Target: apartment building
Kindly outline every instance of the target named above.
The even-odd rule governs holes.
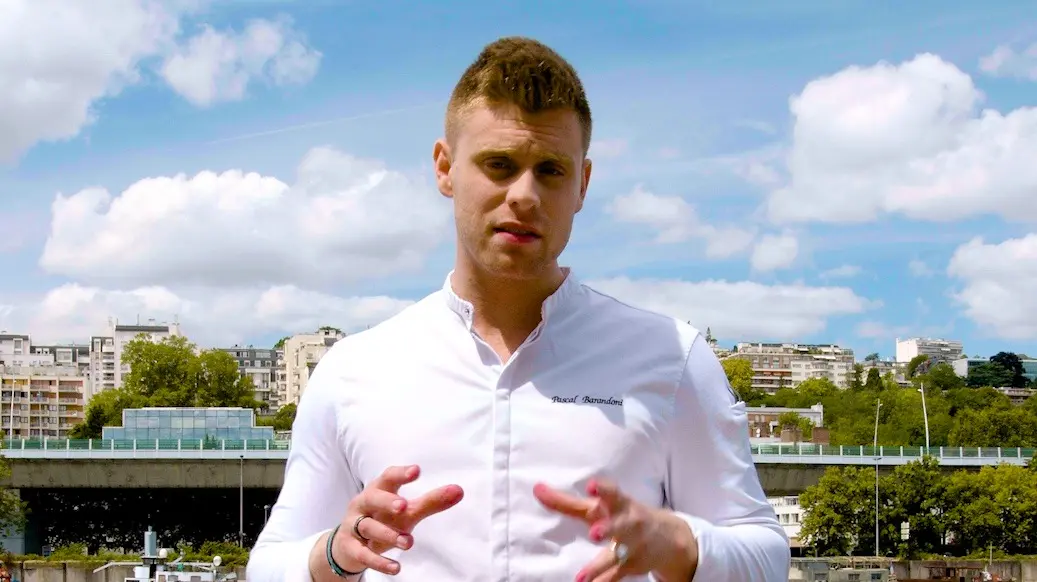
[[[962,358],[964,352],[962,341],[931,338],[913,338],[901,340],[896,338],[896,362],[906,364],[919,355],[927,355],[932,363],[941,362],[950,363]]]
[[[90,382],[77,360],[82,351],[74,346],[34,346],[29,336],[20,334],[0,334],[0,429],[10,438],[65,438],[72,427],[84,419],[85,409],[90,393]]]
[[[802,546],[800,538],[802,524],[805,514],[804,510],[800,504],[798,496],[784,496],[780,497],[770,497],[768,500],[775,512],[779,522],[790,540],[794,552]]]
[[[117,320],[109,319],[109,328],[106,335],[91,337],[89,356],[89,373],[93,390],[97,392],[114,388],[121,388],[124,378],[129,372],[129,366],[122,363],[122,351],[126,344],[142,334],[156,342],[173,335],[181,335],[179,323],[158,323],[153,319],[144,324],[137,323],[130,325],[119,324]]]
[[[234,346],[230,348],[220,348],[235,359],[238,365],[239,372],[242,376],[251,378],[255,388],[255,399],[266,403],[271,411],[276,410],[280,405],[280,392],[278,388],[279,380],[283,378],[284,372],[283,350],[262,348]]]
[[[846,387],[855,362],[853,350],[832,345],[762,343],[746,343],[737,344],[734,351],[729,357],[748,360],[753,368],[753,389],[769,393],[773,393],[784,387],[793,387],[808,379],[815,378],[826,378],[842,389]]]
[[[323,356],[337,341],[346,336],[341,331],[330,328],[322,328],[314,333],[308,334],[296,334],[287,339],[284,344],[284,360],[285,382],[284,395],[280,402],[281,405],[293,403],[298,404],[299,399],[305,390],[308,380],[312,371]]]

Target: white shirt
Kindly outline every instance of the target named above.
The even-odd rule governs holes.
[[[248,582],[309,582],[308,556],[316,540],[343,519],[349,501],[388,466],[418,464],[422,477],[399,491],[407,499],[444,484],[459,484],[466,493],[459,505],[425,520],[414,529],[412,549],[386,552],[402,569],[394,578],[368,570],[364,582],[567,582],[603,548],[589,540],[587,524],[546,511],[532,494],[538,481],[582,496],[591,477],[614,479],[625,493],[650,506],[670,508],[688,522],[699,543],[699,561],[695,582],[786,582],[790,563],[788,540],[762,490],[751,456],[745,404],[735,401],[723,369],[699,331],[685,323],[626,305],[579,283],[571,275],[543,305],[542,322],[506,364],[472,331],[473,306],[452,292],[449,284],[378,326],[339,341],[316,366],[298,408],[282,491],[247,565]]]

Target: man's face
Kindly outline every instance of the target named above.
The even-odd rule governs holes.
[[[531,279],[553,275],[558,259],[568,242],[575,214],[581,209],[591,173],[591,162],[584,158],[582,132],[576,113],[570,109],[528,114],[513,106],[475,106],[465,111],[458,122],[452,143],[437,142],[434,154],[439,188],[444,195],[453,199],[459,248],[458,259],[469,268],[508,278]]]

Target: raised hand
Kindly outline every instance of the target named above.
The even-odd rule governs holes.
[[[463,490],[457,485],[448,485],[437,488],[409,501],[398,494],[400,487],[416,480],[420,474],[419,466],[391,467],[386,470],[351,501],[339,530],[332,542],[332,556],[341,567],[350,572],[360,572],[368,568],[393,576],[400,571],[400,563],[380,555],[392,548],[409,549],[414,542],[411,532],[418,523],[433,515],[455,506],[463,497]]]
[[[614,483],[604,480],[593,480],[587,484],[587,498],[570,495],[540,483],[534,487],[534,496],[548,509],[582,521],[589,526],[589,538],[597,544],[609,539],[608,546],[579,571],[574,579],[578,582],[614,582],[629,576],[643,575],[652,572],[658,580],[685,582],[692,579],[697,561],[697,544],[689,526],[670,511],[646,506],[623,494]]]

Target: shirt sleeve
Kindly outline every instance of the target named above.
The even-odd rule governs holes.
[[[292,442],[287,461],[282,489],[267,522],[250,554],[246,575],[248,582],[311,582],[309,556],[316,541],[340,522],[351,499],[359,493],[360,488],[346,461],[338,436],[335,399],[340,383],[334,364],[338,358],[334,347],[317,365],[300,400],[292,429]]]
[[[737,402],[722,366],[702,336],[698,335],[693,343],[675,397],[666,494],[671,509],[688,523],[697,540],[699,556],[694,581],[719,582],[787,582],[790,565],[790,548],[788,539],[764,493],[752,458],[745,403]]]

